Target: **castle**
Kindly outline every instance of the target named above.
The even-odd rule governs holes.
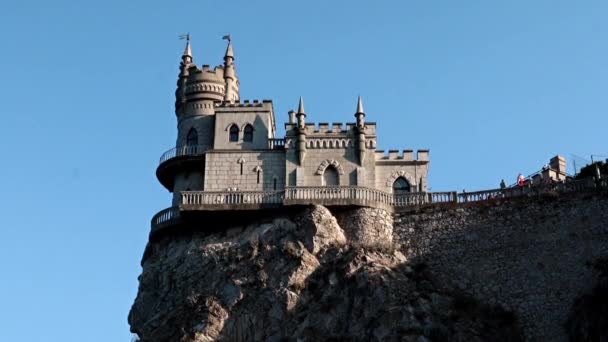
[[[175,96],[175,108],[178,132],[176,146],[162,156],[157,172],[158,179],[173,195],[173,207],[183,210],[189,205],[197,205],[198,211],[220,206],[227,209],[238,209],[251,204],[259,205],[301,203],[351,204],[379,202],[389,205],[394,195],[426,192],[429,161],[429,150],[388,151],[388,155],[377,149],[376,123],[364,121],[366,116],[360,97],[354,114],[355,122],[343,124],[339,123],[309,123],[301,97],[297,111],[290,111],[285,126],[285,138],[276,137],[276,123],[272,100],[241,100],[240,83],[235,68],[235,59],[232,43],[229,38],[223,64],[212,69],[207,65],[198,68],[193,61],[189,36],[182,58]]]

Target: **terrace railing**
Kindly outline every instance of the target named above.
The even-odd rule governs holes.
[[[283,205],[315,203],[325,205],[359,205],[383,208],[398,208],[413,207],[430,204],[453,203],[469,203],[485,201],[494,199],[541,195],[545,193],[556,192],[562,193],[604,190],[608,189],[608,175],[599,179],[591,178],[567,182],[541,185],[521,188],[517,187],[458,193],[454,192],[418,192],[399,194],[393,194],[371,188],[355,186],[318,186],[288,187],[284,190],[278,191],[187,191],[181,192],[181,202],[179,207],[173,207],[162,210],[152,218],[152,227],[158,227],[181,219],[180,211],[185,210],[242,209],[257,209],[261,207],[274,207]]]
[[[181,204],[184,205],[194,206],[209,205],[231,205],[254,204],[283,204],[284,192],[280,191],[228,191],[224,192],[208,191],[185,191],[181,193]]]
[[[166,161],[173,158],[183,156],[192,156],[201,155],[205,152],[206,148],[205,146],[195,145],[197,146],[187,146],[177,147],[169,150],[164,153],[163,154],[160,159],[159,164],[161,164]]]
[[[157,227],[174,220],[178,219],[180,216],[180,211],[178,207],[172,207],[162,210],[155,215],[153,217],[151,221],[152,227]]]

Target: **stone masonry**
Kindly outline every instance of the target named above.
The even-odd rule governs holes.
[[[597,258],[608,256],[608,197],[604,194],[565,194],[558,197],[513,200],[502,203],[490,201],[479,205],[450,208],[429,208],[421,211],[395,214],[394,238],[401,246],[401,250],[411,262],[424,262],[447,287],[455,287],[484,302],[501,306],[515,313],[529,341],[566,341],[567,337],[563,326],[575,298],[589,290],[595,283],[592,271],[586,265]]]

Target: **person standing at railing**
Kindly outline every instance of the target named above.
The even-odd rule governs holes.
[[[517,178],[517,184],[520,188],[524,189],[523,188],[525,184],[525,179],[524,177],[520,172]]]

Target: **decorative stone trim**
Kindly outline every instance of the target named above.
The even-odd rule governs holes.
[[[240,131],[244,131],[245,127],[248,125],[250,125],[255,132],[255,130],[254,125],[248,122],[244,123],[240,128]]]
[[[335,167],[339,174],[342,175],[344,174],[344,171],[342,167],[337,160],[329,159],[324,161],[319,165],[319,166],[316,172],[317,175],[323,175],[324,172],[326,168],[330,166],[330,165]]]
[[[234,122],[229,123],[226,127],[225,130],[225,131],[229,131],[229,130],[232,126],[236,126],[239,130],[239,132],[243,130],[242,129],[239,125]],[[244,129],[244,126],[243,127]]]
[[[387,178],[386,183],[387,187],[392,189],[393,184],[397,178],[402,177],[406,179],[410,185],[411,186],[415,186],[417,185],[414,178],[408,172],[404,170],[397,170],[399,171],[395,171]]]
[[[317,149],[324,149],[331,148],[329,149],[338,148],[349,148],[352,144],[352,139],[307,139],[306,144],[306,148]]]
[[[259,165],[257,166],[252,170],[257,173],[264,171],[263,170]]]
[[[237,162],[237,163],[242,164],[246,163],[245,162],[244,157],[243,159],[242,157],[238,159]]]

